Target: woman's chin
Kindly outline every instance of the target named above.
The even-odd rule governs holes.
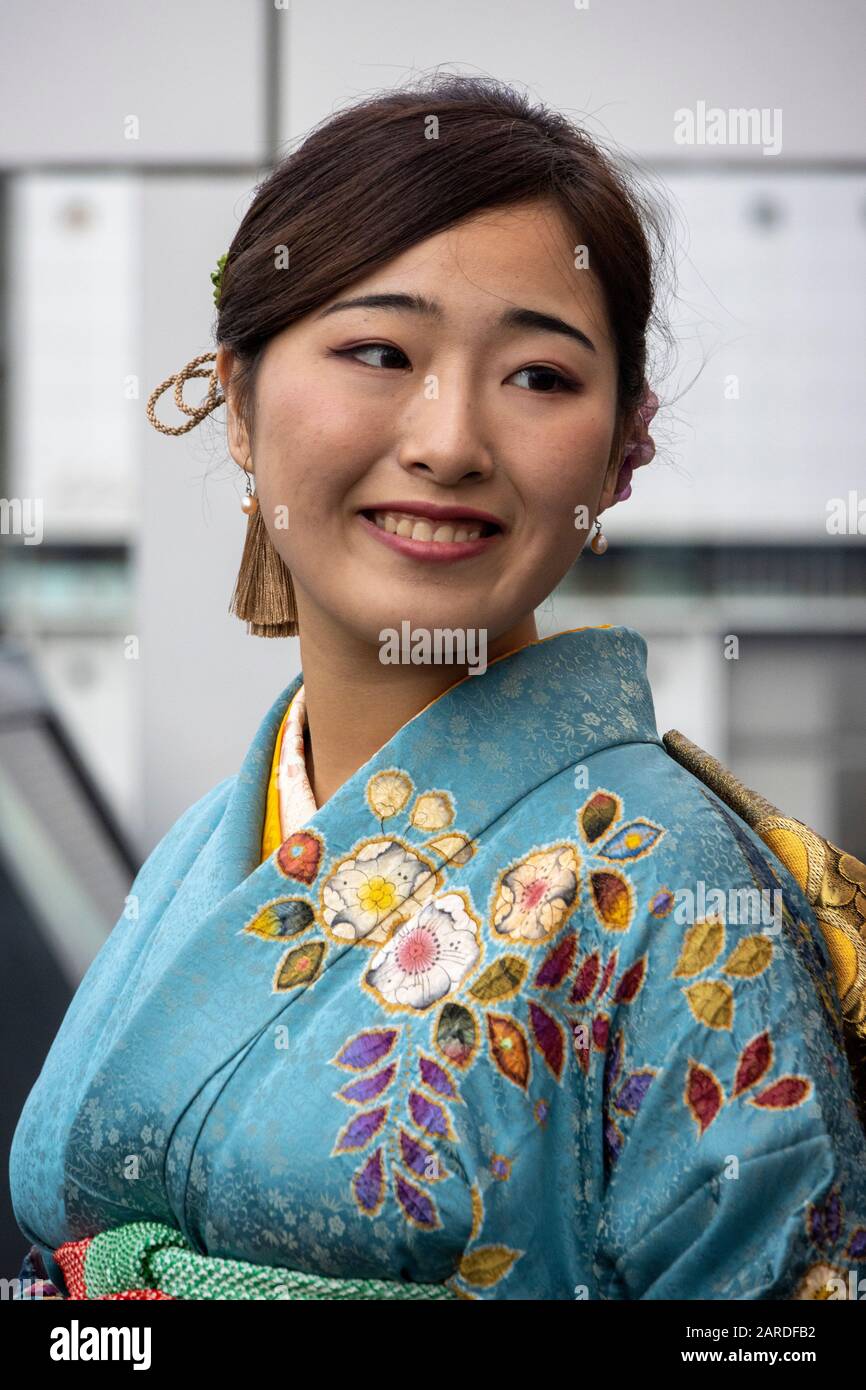
[[[438,632],[443,642],[447,641],[445,634],[453,632],[456,645],[461,638],[466,642],[484,632],[485,640],[493,622],[497,631],[502,628],[481,597],[474,605],[464,593],[457,604],[424,603],[408,594],[404,603],[395,602],[394,594],[377,596],[364,590],[364,612],[350,625],[361,631],[365,640],[379,646],[397,641],[403,644],[414,643],[416,651],[423,654],[425,634],[434,637]]]

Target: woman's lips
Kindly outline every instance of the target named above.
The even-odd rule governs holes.
[[[416,540],[384,530],[362,512],[358,512],[357,516],[360,523],[382,543],[393,550],[418,560],[442,563],[451,563],[481,554],[503,539],[503,533],[499,531],[468,541],[430,541]]]

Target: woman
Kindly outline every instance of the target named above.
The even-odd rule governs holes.
[[[657,403],[644,381],[656,275],[649,213],[584,133],[497,83],[448,76],[352,106],[317,129],[260,187],[219,270],[216,366],[202,407],[182,403],[183,380],[206,373],[199,358],[153,393],[148,414],[166,433],[183,433],[226,398],[229,448],[247,476],[248,536],[233,607],[257,635],[300,635],[302,671],[272,703],[239,770],[184,813],[139,871],[126,910],[80,986],[18,1124],[11,1159],[16,1217],[50,1277],[72,1296],[717,1299],[848,1297],[866,1244],[866,1160],[822,935],[800,886],[741,819],[666,753],[655,726],[642,637],[627,627],[577,628],[540,641],[532,614],[573,565],[603,512],[629,495],[631,469],[653,455],[645,427]],[[173,381],[186,425],[159,425],[153,401]]]

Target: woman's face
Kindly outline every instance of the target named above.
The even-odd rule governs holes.
[[[264,352],[257,377],[253,446],[233,411],[229,415],[230,442],[234,459],[254,472],[259,503],[271,540],[293,576],[302,635],[320,621],[377,646],[384,627],[484,629],[490,644],[530,615],[567,573],[588,538],[583,506],[591,519],[611,503],[620,459],[613,456],[618,365],[601,291],[590,269],[576,268],[574,240],[554,205],[535,202],[482,212],[412,247],[273,338]],[[224,388],[230,375],[231,353],[220,348],[218,365]],[[397,297],[382,307],[347,303],[371,295]],[[495,532],[468,514],[471,508],[497,520]]]

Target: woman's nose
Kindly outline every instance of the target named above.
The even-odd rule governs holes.
[[[453,485],[467,478],[477,481],[490,475],[495,467],[490,446],[483,428],[481,416],[468,390],[451,384],[443,385],[441,378],[433,382],[438,391],[437,395],[414,402],[411,411],[407,414],[404,431],[398,447],[398,463],[408,472],[423,472],[433,476],[442,485]],[[430,389],[429,379],[425,389]]]

